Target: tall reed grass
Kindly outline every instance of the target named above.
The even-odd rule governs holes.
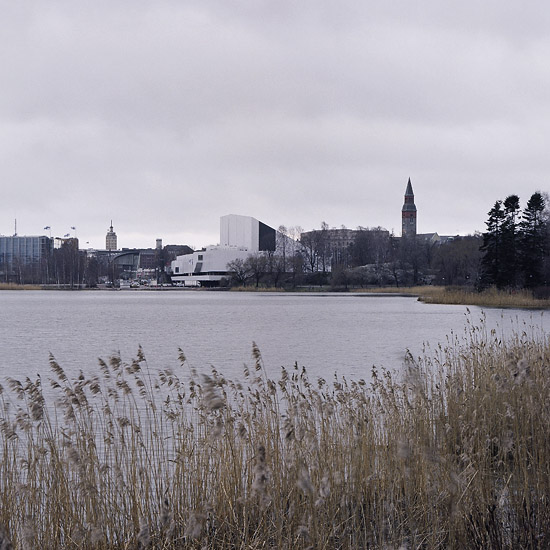
[[[428,303],[463,305],[475,305],[483,307],[533,309],[550,309],[550,300],[533,297],[533,292],[526,290],[499,290],[493,287],[480,291],[476,291],[468,287],[448,287],[427,285],[412,287],[388,287],[358,290],[358,292],[365,292],[391,294],[401,294],[413,296],[418,296],[420,301]]]
[[[9,283],[0,283],[0,290],[40,290],[42,287],[38,285],[25,284]]]
[[[243,384],[226,379],[214,369],[203,375],[189,368],[180,351],[181,372],[150,372],[141,349],[128,365],[115,356],[100,362],[98,373],[70,379],[52,356],[50,380],[10,379],[2,390],[0,504],[0,548],[62,548],[325,549],[480,549],[549,548],[550,542],[550,379],[548,371],[550,347],[547,335],[522,327],[509,339],[470,323],[464,337],[450,336],[447,342],[415,360],[410,356],[402,380],[373,368],[371,382],[342,378],[310,380],[304,368],[283,369],[277,381],[266,378],[259,350],[253,345],[253,367],[243,369]]]
[[[538,298],[534,297],[533,292],[525,289],[513,291],[499,290],[493,287],[487,289],[480,292],[474,291],[470,289],[458,287],[426,287],[418,289],[419,299],[427,303],[452,304],[465,305],[476,305],[484,307],[509,308],[538,309],[546,309],[550,308],[550,300]]]

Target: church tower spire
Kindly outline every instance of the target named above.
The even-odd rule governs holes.
[[[410,178],[409,177],[404,198],[404,203],[402,209],[402,237],[408,237],[415,236],[417,228],[417,210],[414,201],[414,195]]]

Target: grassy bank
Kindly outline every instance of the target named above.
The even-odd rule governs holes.
[[[22,285],[13,283],[0,283],[0,290],[40,290],[42,287],[38,285],[34,285],[26,284]]]
[[[252,285],[248,286],[234,286],[227,289],[232,292],[263,292],[261,293],[270,292],[283,292],[287,291],[282,287],[264,286],[257,286]]]
[[[100,364],[102,374],[70,380],[52,357],[50,384],[57,404],[45,403],[40,380],[11,380],[2,391],[0,506],[0,545],[10,540],[17,548],[148,548],[239,549],[282,548],[351,549],[365,548],[480,549],[548,548],[550,544],[550,376],[550,345],[546,336],[525,330],[508,340],[473,325],[463,340],[450,340],[448,346],[410,363],[404,380],[396,381],[387,373],[373,371],[373,381],[310,380],[302,368],[283,369],[277,382],[265,378],[260,352],[254,348],[252,368],[243,372],[243,385],[228,380],[214,370],[203,376],[188,368],[181,353],[181,374],[163,371],[152,377],[141,351],[130,365],[115,357]]]
[[[387,287],[369,290],[369,292],[408,294],[418,296],[421,301],[428,303],[466,305],[475,305],[484,307],[545,309],[550,308],[550,300],[534,298],[531,292],[525,290],[512,292],[508,291],[502,291],[492,288],[479,292],[467,288],[434,286],[419,286],[415,287]]]

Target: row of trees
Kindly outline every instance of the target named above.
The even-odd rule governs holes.
[[[83,284],[87,277],[89,267],[85,252],[79,250],[77,239],[69,239],[59,248],[45,251],[44,255],[39,260],[32,262],[26,262],[16,256],[11,262],[0,258],[1,282],[21,284],[56,284],[74,287]]]
[[[292,249],[287,246],[284,254],[279,250],[275,253],[250,255],[246,260],[236,260],[228,264],[229,284],[239,286],[254,285],[285,286],[331,284],[336,287],[362,287],[374,285],[383,286],[400,286],[420,284],[472,285],[479,281],[482,237],[478,235],[459,237],[440,243],[421,237],[397,238],[381,228],[368,229],[362,228],[355,232],[355,237],[345,251],[341,252],[337,262],[327,253],[324,263],[322,254],[314,261],[314,248],[311,243],[316,233],[308,233],[306,242],[296,242]]]
[[[10,261],[6,261],[0,255],[0,282],[21,284],[58,285],[66,287],[75,288],[83,286],[94,287],[102,280],[115,281],[129,276],[115,259],[116,253],[97,256],[88,256],[86,251],[80,250],[76,239],[67,239],[59,248],[47,249],[39,261],[31,262],[26,262],[17,257]],[[163,248],[155,249],[153,263],[149,262],[148,268],[154,267],[159,282],[167,282],[166,266],[178,254],[189,253],[191,249],[185,246],[168,245]]]
[[[284,286],[295,286],[303,282],[304,262],[303,248],[299,240],[300,236],[303,231],[301,227],[297,226],[292,227],[280,226],[277,231],[276,246],[276,251],[264,253],[251,254],[246,260],[238,259],[228,263],[227,268],[230,277],[223,283],[238,286],[245,286],[251,284],[258,287],[260,283],[275,287]]]
[[[550,266],[548,260],[549,230],[549,218],[546,209],[546,199],[539,191],[530,197],[524,210],[520,210],[520,201],[518,195],[510,195],[503,201],[498,199],[488,214],[487,230],[483,237],[482,253],[483,251],[481,285],[485,287],[493,285],[501,289],[507,288],[512,289],[523,287],[533,289],[547,284]]]
[[[275,254],[266,257],[256,256],[230,267],[233,283],[244,285],[253,282],[257,287],[261,282],[274,285],[289,283],[288,273],[292,273],[291,284],[321,284],[329,282],[336,286],[394,285],[398,286],[422,284],[467,285],[480,289],[492,286],[502,289],[538,288],[547,287],[550,276],[550,216],[547,197],[538,191],[529,198],[524,210],[520,209],[520,198],[516,195],[510,195],[504,200],[497,200],[488,214],[486,233],[448,239],[439,242],[426,236],[397,238],[382,228],[357,228],[348,247],[336,251],[330,248],[329,226],[323,222],[320,230],[303,234],[299,228],[280,228],[284,235],[295,237],[301,234],[301,241],[291,250],[286,250],[282,257]]]

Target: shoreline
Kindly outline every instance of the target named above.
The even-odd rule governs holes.
[[[408,293],[412,296],[417,296],[419,301],[428,304],[438,304],[474,306],[497,308],[537,309],[541,310],[550,308],[550,299],[535,299],[529,290],[509,291],[500,291],[494,288],[490,288],[479,292],[469,289],[457,287],[427,286],[423,287],[411,287]],[[378,293],[386,293],[390,294],[395,292],[399,289],[391,288],[377,290]]]
[[[384,296],[416,297],[420,301],[427,304],[433,304],[475,306],[497,308],[512,308],[541,310],[550,309],[550,299],[539,299],[534,297],[529,290],[510,291],[502,291],[492,288],[477,292],[470,289],[458,287],[428,286],[404,287],[379,287],[340,289],[327,286],[317,287],[307,286],[290,289],[271,287],[241,287],[205,288],[164,286],[132,288],[72,288],[59,285],[36,285],[30,284],[20,285],[12,283],[0,283],[0,290],[14,290],[23,291],[27,290],[76,291],[96,291],[100,290],[136,292],[151,291],[191,291],[265,293],[291,294],[296,293],[366,294]]]

